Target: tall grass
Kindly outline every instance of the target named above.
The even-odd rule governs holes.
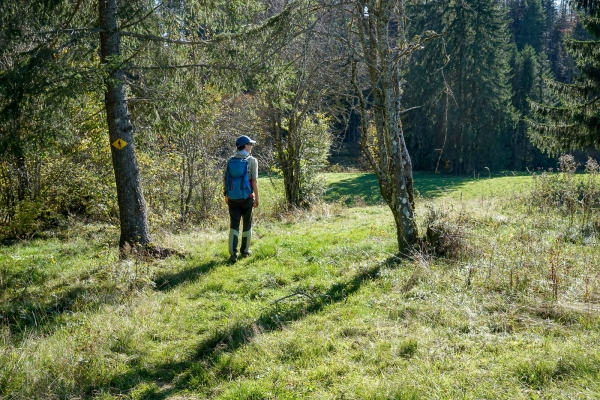
[[[559,160],[560,167],[556,173],[549,171],[544,172],[540,175],[534,175],[535,184],[529,200],[532,205],[539,208],[543,212],[553,211],[557,210],[568,219],[568,228],[576,227],[585,235],[600,233],[600,223],[598,211],[600,207],[600,184],[598,177],[600,167],[594,159],[589,158],[585,166],[585,173],[581,175],[576,174],[577,165],[572,155],[562,155]]]

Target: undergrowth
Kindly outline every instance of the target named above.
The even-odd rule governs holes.
[[[548,212],[559,211],[567,220],[569,228],[575,228],[587,236],[600,232],[600,222],[598,211],[600,207],[600,184],[598,177],[600,167],[594,159],[589,158],[585,166],[585,174],[576,174],[577,164],[572,155],[562,155],[559,160],[559,168],[557,172],[546,171],[538,175],[534,175],[534,186],[528,201],[530,205],[537,208],[542,212]]]

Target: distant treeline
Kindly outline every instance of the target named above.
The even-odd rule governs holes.
[[[581,39],[587,38],[587,34],[581,26],[579,16],[564,1],[540,0],[469,0],[458,2],[453,0],[413,1],[409,13],[413,35],[429,30],[444,34],[443,38],[431,42],[421,51],[414,54],[411,67],[404,76],[406,82],[402,102],[406,111],[402,120],[414,169],[469,174],[489,168],[495,170],[509,169],[516,170],[556,167],[556,158],[548,156],[532,145],[527,135],[527,126],[523,118],[530,113],[528,99],[547,104],[557,103],[544,80],[549,79],[572,84],[576,73],[574,61],[564,50],[563,41],[566,35]],[[351,143],[359,141],[358,118],[352,119],[344,140]]]

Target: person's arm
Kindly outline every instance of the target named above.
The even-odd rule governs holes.
[[[225,203],[228,204],[227,188],[226,185],[226,170],[223,174],[223,191],[225,199]]]
[[[249,164],[250,170],[250,183],[252,187],[254,196],[254,202],[253,207],[258,207],[259,205],[259,193],[257,181],[258,173],[258,163],[256,159],[252,158],[252,161],[250,165]]]
[[[255,179],[251,179],[250,182],[251,185],[253,190],[254,196],[254,200],[253,207],[258,207],[259,205],[259,194],[257,180]]]

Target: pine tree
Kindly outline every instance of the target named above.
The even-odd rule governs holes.
[[[512,103],[519,116],[519,121],[512,131],[512,136],[510,144],[511,151],[510,168],[520,170],[529,167],[547,166],[549,160],[542,155],[539,149],[532,145],[527,134],[527,125],[524,119],[530,112],[528,98],[539,102],[551,99],[544,81],[551,75],[544,52],[537,54],[533,47],[527,45],[520,51],[514,46],[510,64],[513,70],[512,83],[513,92]]]
[[[519,50],[521,50],[527,45],[532,46],[537,53],[543,50],[543,39],[546,21],[545,20],[544,11],[540,0],[511,0],[508,4],[510,23],[510,29]]]
[[[430,149],[427,158],[430,163],[437,158],[434,165],[449,172],[468,173],[486,168],[500,168],[505,166],[509,149],[509,139],[505,133],[515,124],[515,114],[510,102],[509,38],[507,31],[505,10],[495,0],[472,0],[462,2],[444,0],[437,2],[436,14],[422,14],[422,18],[438,18],[445,38],[426,48],[423,57],[416,59],[431,75],[425,78],[436,89],[419,89],[419,85],[423,86],[423,80],[411,75],[407,80],[410,86],[406,92],[411,104],[423,104],[422,108],[416,111],[410,123],[411,143],[420,142],[424,149]],[[416,126],[414,121],[420,119],[426,125]],[[423,7],[434,8],[430,3]],[[423,97],[415,98],[415,94]]]
[[[567,50],[576,60],[580,75],[575,84],[567,84],[555,81],[551,83],[551,87],[560,99],[560,103],[552,105],[531,100],[531,105],[534,115],[529,122],[530,128],[529,133],[532,140],[539,148],[552,154],[575,149],[581,149],[600,146],[600,43],[595,40],[577,40],[572,37],[565,39],[565,46]],[[596,2],[589,2],[585,0],[578,0],[573,4],[583,12],[582,24],[592,38],[598,38],[600,34],[600,8]]]

